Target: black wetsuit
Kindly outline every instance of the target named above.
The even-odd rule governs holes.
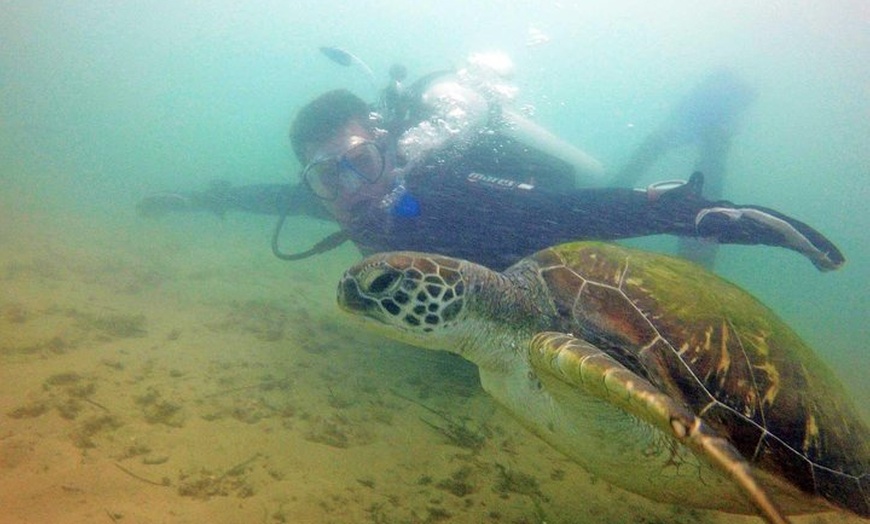
[[[442,172],[407,180],[407,189],[419,205],[419,215],[403,216],[381,209],[356,212],[354,222],[347,227],[351,238],[364,253],[392,250],[409,250],[435,252],[471,260],[495,269],[501,269],[540,249],[572,240],[609,240],[658,234],[694,236],[694,218],[701,209],[710,204],[684,190],[651,203],[646,192],[629,189],[588,189],[560,192],[481,171],[463,170]]]
[[[775,232],[749,221],[709,220],[698,230],[695,221],[701,209],[719,206],[736,207],[728,201],[709,202],[700,196],[701,176],[695,175],[688,184],[651,198],[646,191],[622,188],[595,188],[556,191],[567,173],[563,165],[548,165],[545,156],[522,164],[492,154],[491,143],[476,150],[467,151],[453,161],[438,160],[408,175],[405,186],[419,210],[415,213],[396,213],[394,209],[375,206],[354,210],[352,223],[345,225],[345,232],[364,254],[397,250],[427,251],[468,259],[495,269],[503,269],[520,259],[546,247],[573,240],[611,240],[660,234],[711,237],[722,243],[784,245],[784,240]],[[303,185],[264,184],[232,187],[196,194],[197,207],[222,212],[233,210],[252,213],[306,215],[326,219],[330,217],[316,197]],[[830,246],[829,251],[841,256],[825,238],[808,226],[769,209],[752,206],[787,220],[818,245]],[[293,246],[293,233],[285,227],[282,239],[283,249],[301,249],[308,246]]]

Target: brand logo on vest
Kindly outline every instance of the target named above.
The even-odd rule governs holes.
[[[534,185],[509,179],[501,178],[494,176],[476,172],[472,172],[467,175],[467,180],[469,183],[482,184],[504,189],[513,189],[530,190],[534,189]]]

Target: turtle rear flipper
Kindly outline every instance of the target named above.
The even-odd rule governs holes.
[[[589,343],[566,334],[551,332],[544,332],[536,335],[530,342],[530,363],[539,375],[545,374],[585,393],[595,396],[641,419],[689,448],[698,456],[736,484],[767,521],[773,523],[788,523],[787,519],[772,501],[753,474],[751,466],[730,442],[716,434],[701,418],[696,416],[682,404],[664,393],[647,380],[633,372],[601,350]]]

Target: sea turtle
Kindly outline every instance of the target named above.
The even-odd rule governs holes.
[[[467,261],[431,254],[401,252],[373,255],[345,272],[337,290],[340,308],[364,318],[389,336],[418,346],[455,352],[478,366],[482,387],[532,431],[591,472],[613,484],[655,500],[737,513],[759,513],[770,522],[787,522],[782,515],[839,509],[870,517],[870,432],[853,409],[845,392],[832,373],[782,320],[746,292],[688,261],[602,243],[581,242],[544,249],[500,273]]]

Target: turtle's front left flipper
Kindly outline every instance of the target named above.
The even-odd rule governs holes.
[[[719,436],[699,417],[693,414],[686,406],[665,394],[646,379],[633,372],[601,350],[589,343],[566,334],[550,332],[536,334],[530,344],[530,361],[538,376],[545,375],[607,402],[643,420],[689,448],[699,457],[737,484],[763,517],[771,523],[788,523],[786,519],[757,481],[748,462],[728,440]]]

